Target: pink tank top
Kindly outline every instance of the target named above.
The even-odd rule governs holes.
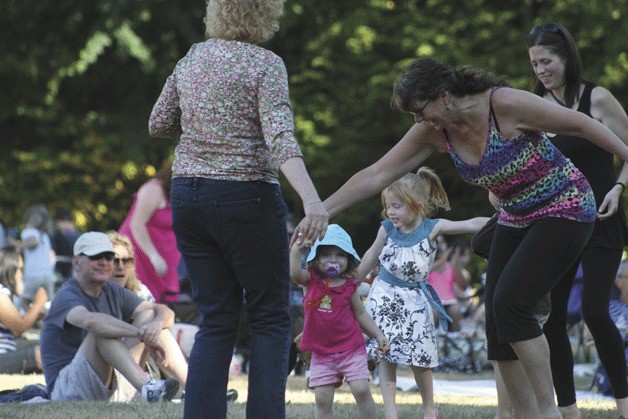
[[[441,273],[434,270],[431,271],[428,276],[428,282],[435,290],[443,305],[446,305],[456,303],[457,301],[454,291],[454,271],[449,262],[445,262],[445,270]]]
[[[355,350],[365,346],[360,326],[353,312],[351,302],[352,295],[356,292],[359,282],[353,279],[346,280],[342,285],[334,287],[327,286],[326,279],[310,268],[311,278],[307,286],[307,291],[303,299],[304,311],[304,327],[302,339],[299,348],[302,350],[314,352],[318,354],[329,354]]]

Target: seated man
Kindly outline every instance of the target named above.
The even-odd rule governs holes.
[[[57,293],[44,320],[40,341],[44,373],[51,401],[97,400],[109,400],[128,401],[133,395],[121,397],[118,388],[120,381],[126,381],[149,402],[171,399],[185,382],[187,374],[187,365],[184,357],[168,329],[173,323],[174,313],[164,305],[144,301],[132,292],[121,287],[110,279],[114,268],[114,249],[107,235],[98,231],[81,234],[74,245],[72,262],[77,277],[67,281]],[[139,358],[145,358],[146,352],[172,377],[164,380],[154,380],[144,370]]]

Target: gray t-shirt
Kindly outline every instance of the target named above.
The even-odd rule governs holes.
[[[88,311],[103,313],[124,321],[130,323],[133,312],[143,300],[132,292],[123,288],[113,281],[106,282],[99,298],[91,297],[82,291],[76,279],[71,279],[65,283],[57,293],[44,320],[40,340],[41,353],[45,378],[49,393],[53,390],[54,385],[60,370],[70,363],[74,357],[87,333],[85,329],[74,326],[66,321],[67,313],[76,306],[84,306]]]

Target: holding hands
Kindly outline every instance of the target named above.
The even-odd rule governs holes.
[[[389,342],[387,338],[381,333],[379,333],[376,337],[378,344],[377,354],[381,356],[385,355],[388,352],[389,348]]]
[[[316,202],[306,203],[304,205],[305,216],[300,222],[295,230],[295,235],[298,232],[303,235],[301,236],[312,244],[317,238],[322,240],[326,232],[328,225],[329,216],[321,201]],[[294,242],[294,234],[292,242]]]

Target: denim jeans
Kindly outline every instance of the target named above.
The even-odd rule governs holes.
[[[290,321],[288,310],[289,267],[288,262],[288,238],[286,226],[286,208],[278,185],[261,182],[224,181],[201,178],[174,178],[171,189],[171,201],[174,231],[189,274],[194,302],[200,313],[198,332],[190,355],[184,414],[185,418],[225,418],[227,409],[226,394],[229,367],[232,356],[243,300],[246,304],[251,330],[247,418],[285,418],[285,397]]]

